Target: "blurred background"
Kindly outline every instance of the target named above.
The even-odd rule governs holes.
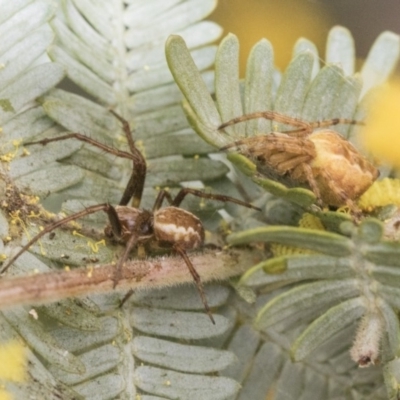
[[[400,34],[400,0],[219,0],[218,5],[210,18],[224,27],[224,36],[231,31],[239,37],[241,48],[241,74],[244,70],[246,59],[251,48],[257,41],[264,37],[270,40],[274,48],[276,65],[283,70],[289,61],[294,43],[301,36],[309,39],[317,45],[320,52],[320,57],[324,58],[325,48],[324,48],[328,32],[333,25],[341,25],[347,27],[352,33],[356,42],[357,55],[360,59],[364,58],[375,39],[382,31],[387,30]]]

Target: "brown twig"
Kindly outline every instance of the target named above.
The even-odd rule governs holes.
[[[109,264],[108,265],[96,266],[65,271],[57,271],[26,276],[7,278],[0,279],[0,309],[9,308],[13,306],[27,304],[43,304],[62,299],[97,293],[104,293],[113,291],[114,281],[115,265]],[[122,269],[121,278],[115,290],[121,291],[157,288],[176,285],[194,281],[182,257],[173,257],[162,257],[143,260],[136,260],[127,262]],[[232,249],[225,251],[208,251],[190,256],[203,282],[223,280],[240,274],[259,261],[262,255],[254,250],[244,249]]]

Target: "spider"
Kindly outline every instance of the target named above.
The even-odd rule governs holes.
[[[131,252],[134,248],[145,245],[152,245],[162,249],[169,249],[181,256],[193,278],[206,312],[214,325],[215,323],[208,304],[200,277],[189,258],[186,252],[201,247],[204,242],[204,229],[200,220],[193,214],[179,207],[185,196],[189,194],[203,198],[235,203],[242,206],[259,210],[260,209],[246,202],[228,196],[206,193],[192,188],[182,188],[174,198],[165,190],[160,191],[151,210],[140,209],[141,200],[145,182],[147,168],[145,159],[133,140],[128,122],[113,111],[110,112],[120,121],[129,146],[130,152],[119,150],[108,146],[80,133],[70,133],[57,137],[24,144],[29,145],[45,145],[49,143],[73,138],[92,145],[116,156],[133,160],[133,170],[119,204],[115,207],[108,203],[104,203],[91,206],[48,225],[17,252],[2,269],[0,273],[4,273],[18,258],[22,254],[43,236],[61,226],[85,216],[101,211],[107,214],[110,223],[105,227],[105,236],[111,240],[126,246],[116,265],[115,274],[113,278],[115,288],[121,277],[121,271]],[[171,205],[162,208],[165,198]],[[131,205],[128,204],[131,199]]]
[[[339,118],[314,122],[310,122],[273,111],[262,111],[240,116],[220,125],[218,130],[222,130],[227,127],[245,121],[258,118],[263,118],[294,126],[298,129],[253,136],[236,141],[222,148],[222,150],[236,148],[245,156],[256,161],[258,171],[269,178],[283,182],[289,186],[303,185],[311,189],[317,198],[319,205],[323,205],[339,207],[346,205],[352,210],[357,210],[354,201],[366,191],[379,176],[379,172],[376,167],[361,154],[357,150],[349,141],[333,130],[326,128],[338,124],[364,124],[357,121]],[[321,130],[313,131],[318,128],[325,128]]]

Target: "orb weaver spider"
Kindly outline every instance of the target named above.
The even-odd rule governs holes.
[[[221,150],[236,149],[245,156],[255,161],[259,172],[271,179],[281,181],[288,186],[306,186],[314,193],[320,206],[325,205],[339,207],[346,205],[353,211],[358,211],[354,201],[364,193],[379,176],[379,170],[347,140],[334,130],[328,129],[314,130],[340,124],[356,124],[363,125],[363,123],[355,120],[337,118],[328,120],[310,122],[273,111],[262,111],[240,116],[220,125],[217,130],[222,130],[229,126],[252,119],[263,118],[290,125],[298,129],[252,136],[238,140],[222,148]]]
[[[105,236],[114,241],[125,246],[124,250],[117,263],[113,280],[115,289],[121,277],[121,271],[131,252],[136,247],[151,243],[156,245],[160,248],[170,249],[181,256],[194,280],[204,307],[211,321],[215,324],[213,317],[206,298],[200,276],[196,270],[187,254],[187,251],[199,248],[204,244],[204,228],[199,218],[190,212],[179,207],[186,195],[190,194],[202,198],[233,203],[260,211],[260,209],[248,203],[228,196],[203,192],[199,190],[188,188],[182,188],[174,198],[165,190],[160,191],[151,210],[141,209],[140,205],[144,187],[147,169],[144,157],[135,145],[128,122],[113,111],[110,112],[120,121],[129,146],[130,152],[119,150],[108,146],[80,133],[69,133],[58,137],[25,143],[25,145],[45,145],[49,143],[73,138],[91,145],[116,156],[133,160],[133,170],[119,204],[115,207],[108,203],[93,205],[50,224],[34,237],[15,254],[0,271],[3,274],[19,257],[44,235],[68,223],[88,215],[101,211],[107,214],[110,223],[105,227]],[[171,204],[166,207],[161,207],[165,199]],[[127,204],[131,201],[131,205]]]

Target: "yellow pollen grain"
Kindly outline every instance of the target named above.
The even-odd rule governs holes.
[[[88,241],[87,244],[89,246],[93,253],[98,253],[99,251],[99,245],[106,246],[105,240],[103,239],[97,242]]]
[[[88,267],[87,277],[90,278],[92,278],[93,274],[93,266],[89,266],[91,267]]]
[[[295,246],[290,246],[277,243],[271,243],[270,248],[275,257],[287,255],[302,254],[315,254],[316,252],[311,250]],[[302,217],[299,221],[299,227],[304,228],[319,230],[325,230],[324,226],[319,218],[309,213],[304,213]]]

